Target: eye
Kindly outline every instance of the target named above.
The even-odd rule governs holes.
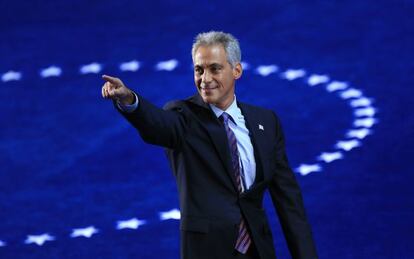
[[[200,75],[203,74],[203,69],[199,68],[201,67],[196,67],[194,70],[196,74]]]
[[[211,66],[211,71],[212,73],[216,74],[220,71],[220,67],[213,66],[212,68]]]

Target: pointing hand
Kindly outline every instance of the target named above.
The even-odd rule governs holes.
[[[106,81],[103,86],[102,89],[102,97],[106,99],[111,99],[117,101],[122,104],[125,105],[129,105],[133,103],[134,101],[134,95],[131,90],[127,88],[119,78],[113,77],[107,75],[103,75],[102,78]]]

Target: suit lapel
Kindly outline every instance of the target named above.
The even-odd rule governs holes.
[[[256,163],[256,177],[253,186],[249,189],[254,189],[255,186],[264,180],[264,175],[265,169],[264,171],[263,157],[264,155],[262,149],[260,148],[264,146],[263,140],[264,142],[263,133],[263,128],[259,127],[264,123],[258,120],[258,114],[253,111],[249,106],[242,103],[238,101],[238,106],[241,110],[245,118],[246,126],[250,132],[250,136],[254,151]]]
[[[227,136],[224,127],[211,109],[209,105],[203,102],[201,96],[197,94],[191,97],[190,101],[202,107],[197,115],[200,123],[206,130],[223,164],[226,169],[226,171],[230,178],[233,185],[235,191],[237,191],[237,185],[233,170],[231,164],[231,160],[230,153]]]

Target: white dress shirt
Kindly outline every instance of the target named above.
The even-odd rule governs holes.
[[[229,127],[234,133],[236,137],[237,141],[237,146],[239,154],[241,172],[243,181],[242,188],[243,191],[249,189],[254,182],[256,175],[256,165],[253,146],[251,141],[244,117],[240,109],[237,105],[236,96],[231,105],[224,111],[209,103],[209,105],[217,117],[218,118],[225,112],[230,115],[232,119],[229,122]],[[127,112],[132,112],[138,108],[138,98],[135,94],[135,103],[131,105],[123,105],[118,102],[118,106],[122,111]]]
[[[229,126],[235,135],[237,140],[237,146],[239,154],[240,161],[240,165],[243,183],[242,188],[243,191],[249,189],[254,182],[256,175],[256,165],[253,146],[249,134],[249,130],[247,129],[245,119],[240,109],[237,105],[236,96],[231,105],[224,111],[211,104],[209,104],[211,108],[217,117],[218,118],[225,112],[230,115],[232,119],[229,122]]]

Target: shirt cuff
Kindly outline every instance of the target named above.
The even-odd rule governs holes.
[[[129,105],[124,105],[117,101],[117,105],[120,110],[127,113],[130,113],[134,111],[138,108],[139,102],[139,100],[136,94],[134,93],[133,93],[135,97],[135,102],[133,104]]]

